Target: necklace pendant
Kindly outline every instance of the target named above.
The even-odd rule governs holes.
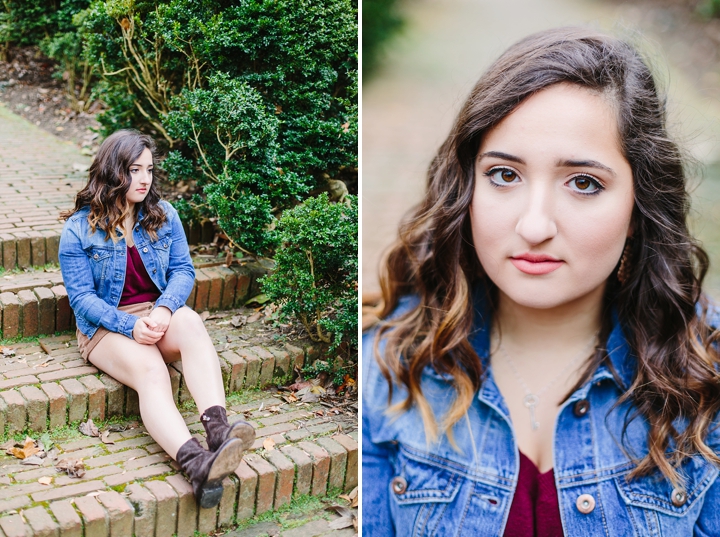
[[[538,398],[536,395],[529,393],[524,397],[523,402],[524,406],[529,410],[532,430],[537,430],[540,426],[535,417],[535,408],[538,403]]]

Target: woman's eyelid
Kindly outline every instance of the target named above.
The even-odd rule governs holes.
[[[522,174],[518,170],[511,166],[505,165],[493,165],[488,168],[484,173],[484,175],[490,178],[499,172],[510,172],[515,175],[516,179],[522,180]]]
[[[598,187],[602,189],[606,187],[605,182],[600,178],[593,174],[585,172],[580,172],[572,175],[567,179],[567,182],[581,178],[586,178],[590,180]]]

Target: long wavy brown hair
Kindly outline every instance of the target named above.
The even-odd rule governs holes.
[[[119,240],[116,228],[121,225],[130,214],[131,209],[126,199],[132,180],[129,172],[131,164],[137,160],[145,149],[149,149],[156,160],[156,145],[151,137],[134,130],[118,130],[103,141],[89,169],[89,179],[87,184],[76,196],[74,208],[60,214],[65,220],[88,205],[90,209],[88,220],[93,234],[98,228],[106,233],[105,239]],[[164,210],[159,206],[160,197],[154,177],[146,196],[142,203],[135,204],[135,217],[141,206],[145,215],[140,224],[154,240],[157,236],[157,231],[166,219]]]
[[[689,204],[683,156],[666,132],[666,107],[649,67],[634,47],[627,42],[583,28],[561,28],[534,34],[511,47],[482,75],[462,108],[451,131],[429,167],[425,199],[402,224],[397,241],[389,251],[381,273],[383,302],[375,349],[380,366],[390,385],[395,381],[407,387],[408,398],[394,409],[402,412],[416,404],[430,439],[438,437],[438,423],[424,396],[420,385],[422,369],[428,365],[452,377],[457,399],[440,422],[440,432],[450,435],[451,427],[464,416],[480,386],[483,372],[481,362],[467,339],[473,325],[472,292],[484,289],[492,309],[498,291],[483,271],[472,241],[469,212],[475,185],[474,164],[483,136],[530,96],[554,84],[569,83],[606,95],[616,107],[622,150],[633,171],[635,203],[624,281],[621,285],[615,272],[607,282],[600,341],[607,341],[611,328],[611,311],[616,310],[637,361],[635,377],[618,402],[632,401],[638,417],[647,420],[649,454],[637,458],[632,478],[659,470],[676,486],[684,481],[677,469],[685,458],[697,454],[718,465],[720,460],[705,442],[710,424],[720,409],[720,378],[717,371],[716,333],[706,321],[707,304],[700,289],[709,265],[708,256],[689,233],[687,223]],[[588,380],[601,363],[610,363],[606,349],[597,348],[574,391]],[[420,299],[417,307],[397,318],[391,316],[401,296],[410,294]],[[385,338],[386,346],[381,360],[377,342]],[[679,418],[687,425],[681,430],[674,428]]]

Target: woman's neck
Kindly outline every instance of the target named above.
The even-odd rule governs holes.
[[[602,320],[602,309],[604,285],[593,292],[577,300],[549,309],[538,309],[524,306],[513,301],[500,290],[499,305],[495,318],[495,326],[499,331],[504,346],[519,349],[542,349],[544,353],[564,355],[568,348],[585,345],[600,329]]]

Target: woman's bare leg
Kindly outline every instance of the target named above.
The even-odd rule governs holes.
[[[170,321],[168,328],[163,337],[156,345],[164,357],[168,362],[182,358],[183,376],[200,414],[210,407],[216,405],[225,406],[225,398],[224,387],[218,357],[211,339],[202,321],[197,313],[185,306],[175,311]]]
[[[139,396],[140,412],[144,425],[153,439],[175,460],[179,448],[190,439],[191,435],[173,400],[170,378],[160,350],[154,345],[143,345],[120,334],[110,332],[99,342],[89,355],[89,361],[99,369],[108,374],[123,384],[136,390]]]

